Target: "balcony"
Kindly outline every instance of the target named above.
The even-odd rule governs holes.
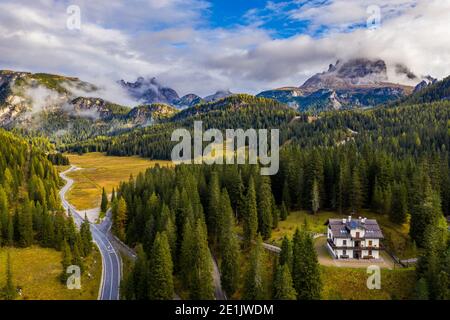
[[[328,244],[329,244],[332,249],[336,249],[355,250],[359,250],[357,251],[366,250],[382,250],[383,248],[384,247],[380,244],[381,245],[377,247],[371,246],[361,246],[363,245],[355,246],[337,246],[331,239],[327,239]]]

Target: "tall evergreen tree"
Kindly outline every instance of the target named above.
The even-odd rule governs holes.
[[[221,260],[220,268],[221,272],[221,284],[228,296],[232,296],[237,289],[239,278],[239,245],[234,230],[235,225],[233,212],[228,194],[225,188],[224,188],[221,195],[221,209],[222,229],[221,231],[219,245]]]
[[[244,283],[244,287],[243,291],[242,298],[246,300],[262,300],[267,298],[265,283],[266,279],[264,262],[265,264],[265,256],[262,238],[259,234],[256,240],[256,242],[251,249],[249,265],[245,274]]]
[[[266,176],[262,176],[261,179],[260,186],[258,194],[258,231],[264,239],[270,238],[272,230],[273,223],[272,208],[272,194],[270,182],[270,178]]]
[[[309,300],[320,299],[322,286],[320,275],[320,270],[315,249],[314,248],[312,237],[304,231],[300,231],[297,229],[294,235],[293,242],[293,275],[294,287],[298,294],[297,298],[300,300]]]
[[[279,265],[276,272],[274,283],[274,299],[279,300],[296,300],[297,294],[293,286],[293,282],[289,268],[290,267],[286,264],[282,265]]]
[[[172,300],[174,295],[173,272],[173,266],[169,243],[165,232],[162,233],[157,233],[150,256],[149,263],[150,267],[149,278],[149,299],[154,300]]]
[[[312,185],[311,196],[311,208],[313,213],[315,214],[319,211],[320,207],[320,194],[318,181],[315,178]]]
[[[108,205],[108,198],[104,187],[103,189],[102,187],[101,207],[101,212],[105,213],[107,211]]]
[[[17,294],[16,289],[14,285],[13,276],[12,266],[11,259],[9,251],[7,254],[6,271],[6,284],[4,290],[5,299],[8,300],[13,300],[16,298]]]
[[[407,192],[406,188],[404,184],[396,184],[393,189],[393,192],[391,208],[391,212],[389,216],[391,221],[398,224],[402,224],[406,222],[407,212]]]
[[[243,223],[244,237],[245,243],[248,248],[255,239],[256,239],[256,235],[258,227],[258,216],[256,194],[253,177],[250,177],[246,198],[245,215]]]
[[[352,212],[357,213],[361,209],[363,202],[363,193],[359,171],[359,170],[356,166],[355,168],[352,175],[352,182],[350,198],[350,204]]]

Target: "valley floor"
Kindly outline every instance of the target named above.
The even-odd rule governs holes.
[[[125,157],[107,156],[101,153],[90,153],[82,155],[67,154],[71,164],[82,169],[75,171],[67,175],[75,181],[74,185],[67,195],[67,200],[79,210],[86,210],[99,207],[100,203],[103,186],[108,194],[112,192],[112,189],[117,187],[121,181],[128,181],[132,174],[134,178],[141,172],[145,172],[146,169],[153,167],[157,164],[161,166],[172,166],[171,161],[153,161],[137,157]]]

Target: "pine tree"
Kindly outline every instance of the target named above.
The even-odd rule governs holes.
[[[102,188],[101,206],[101,212],[105,213],[107,211],[108,205],[108,199],[107,195],[105,191],[105,188]]]
[[[316,179],[314,179],[311,192],[311,207],[313,214],[315,214],[319,211],[320,207],[320,198],[319,187],[318,183]]]
[[[245,274],[244,283],[242,298],[245,300],[261,300],[266,299],[265,276],[265,268],[264,264],[265,260],[265,255],[263,245],[262,238],[259,234],[256,240],[256,242],[251,249],[249,266]]]
[[[4,295],[6,300],[13,300],[16,298],[17,294],[15,286],[13,280],[13,273],[12,269],[10,253],[8,251],[7,255],[6,272],[6,284],[4,290]]]
[[[113,187],[112,192],[111,199],[111,203],[113,203],[115,201],[116,197],[115,189]]]
[[[137,258],[135,264],[133,268],[132,276],[132,286],[134,289],[134,296],[136,300],[144,300],[148,299],[148,289],[149,269],[148,264],[147,257],[143,248],[140,244],[136,248],[136,252]]]
[[[21,207],[21,210],[18,216],[19,220],[18,223],[19,223],[18,227],[19,235],[19,242],[22,247],[27,247],[33,245],[33,228],[32,213],[32,209],[31,202],[26,198],[25,198]]]
[[[83,274],[84,271],[84,264],[82,259],[81,254],[79,247],[81,242],[81,240],[75,242],[72,252],[73,252],[72,257],[72,265],[78,266]]]
[[[402,224],[406,222],[407,210],[407,193],[406,188],[404,184],[396,184],[393,189],[392,201],[391,208],[391,213],[389,216],[391,221],[398,224]]]
[[[169,300],[173,299],[174,293],[173,274],[173,266],[169,243],[165,232],[156,234],[149,261],[149,287],[148,292],[150,300]]]
[[[221,196],[221,209],[222,229],[219,238],[219,245],[221,260],[220,268],[221,272],[221,284],[228,296],[232,296],[237,288],[239,277],[239,245],[234,230],[235,225],[233,212],[231,206],[230,200],[226,189],[223,189]]]
[[[297,229],[294,235],[293,242],[293,266],[292,270],[293,275],[294,287],[298,295],[297,298],[300,300],[309,300],[320,299],[322,285],[320,277],[320,270],[315,249],[314,248],[312,237],[303,231],[302,232]]]
[[[71,264],[72,266],[72,255],[70,247],[66,240],[65,242],[64,240],[62,247],[62,272],[60,277],[63,284],[66,284],[68,278],[67,269]]]
[[[8,201],[7,196],[2,186],[0,184],[0,245],[7,242],[8,226],[9,213],[8,206]]]
[[[214,293],[212,271],[212,258],[208,246],[205,224],[198,220],[194,229],[195,241],[193,251],[195,252],[193,265],[191,266],[192,270],[190,297],[194,300],[210,300],[214,298]]]
[[[266,176],[262,176],[258,195],[258,231],[264,239],[269,239],[271,235],[273,223],[272,208],[272,193],[270,183],[270,178]]]
[[[116,235],[120,240],[125,241],[126,229],[127,210],[127,206],[125,201],[124,198],[120,197],[117,202],[117,205],[113,208],[115,209],[112,214],[113,216],[113,223],[114,231]]]
[[[280,216],[281,221],[285,221],[287,218],[289,214],[288,210],[284,202],[284,200],[281,205]]]
[[[219,221],[221,213],[220,210],[220,187],[218,174],[214,171],[211,175],[211,179],[209,187],[208,207],[207,216],[208,231],[214,240],[216,240],[218,228]]]
[[[355,168],[353,172],[352,178],[352,182],[350,198],[350,203],[351,209],[353,213],[359,212],[362,206],[363,200],[363,195],[361,181],[359,172],[358,168]]]
[[[80,233],[82,245],[82,252],[84,257],[85,257],[89,256],[92,251],[92,235],[90,230],[90,226],[89,219],[88,221],[86,214],[84,220],[80,228]]]
[[[247,248],[248,248],[255,239],[256,239],[256,235],[258,227],[258,215],[256,198],[256,194],[255,190],[254,181],[252,177],[250,177],[248,189],[246,197],[246,204],[244,221],[243,225],[244,235],[244,240]]]
[[[415,291],[415,298],[418,300],[428,300],[429,298],[428,286],[426,281],[425,278],[421,278],[417,281]]]
[[[283,185],[282,196],[282,201],[286,206],[287,208],[291,208],[292,203],[289,188],[288,181],[286,178]]]
[[[293,257],[292,246],[291,241],[286,237],[288,236],[284,236],[283,239],[280,252],[279,263],[281,265],[288,265],[289,269],[292,270],[292,261]]]
[[[296,300],[297,294],[293,286],[293,282],[289,268],[287,264],[279,265],[276,272],[274,283],[274,299],[279,300]]]

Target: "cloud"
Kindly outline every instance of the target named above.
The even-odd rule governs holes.
[[[132,1],[80,0],[69,1],[43,0],[37,1],[5,0],[0,3],[0,68],[53,73],[75,76],[103,87],[104,99],[127,105],[133,102],[114,84],[118,80],[134,81],[138,76],[157,77],[160,82],[177,90],[180,95],[194,93],[204,96],[223,88],[238,92],[256,93],[269,88],[291,85],[299,86],[314,73],[323,71],[338,59],[361,56],[385,59],[389,67],[391,81],[412,84],[417,81],[409,78],[403,73],[396,72],[395,65],[402,64],[419,77],[428,74],[441,78],[450,74],[450,42],[446,41],[450,27],[450,1],[433,0],[348,0],[267,2],[265,9],[248,11],[241,24],[226,28],[211,27],[207,20],[211,5],[204,0],[140,0]],[[273,30],[265,27],[265,22],[276,16],[283,18],[288,23],[299,21],[307,25],[306,29],[289,38],[274,38]],[[79,5],[81,10],[81,30],[66,29],[67,6],[71,4]],[[368,17],[367,6],[377,4],[381,11],[381,26],[374,31],[364,27]],[[281,30],[284,25],[276,26]]]

